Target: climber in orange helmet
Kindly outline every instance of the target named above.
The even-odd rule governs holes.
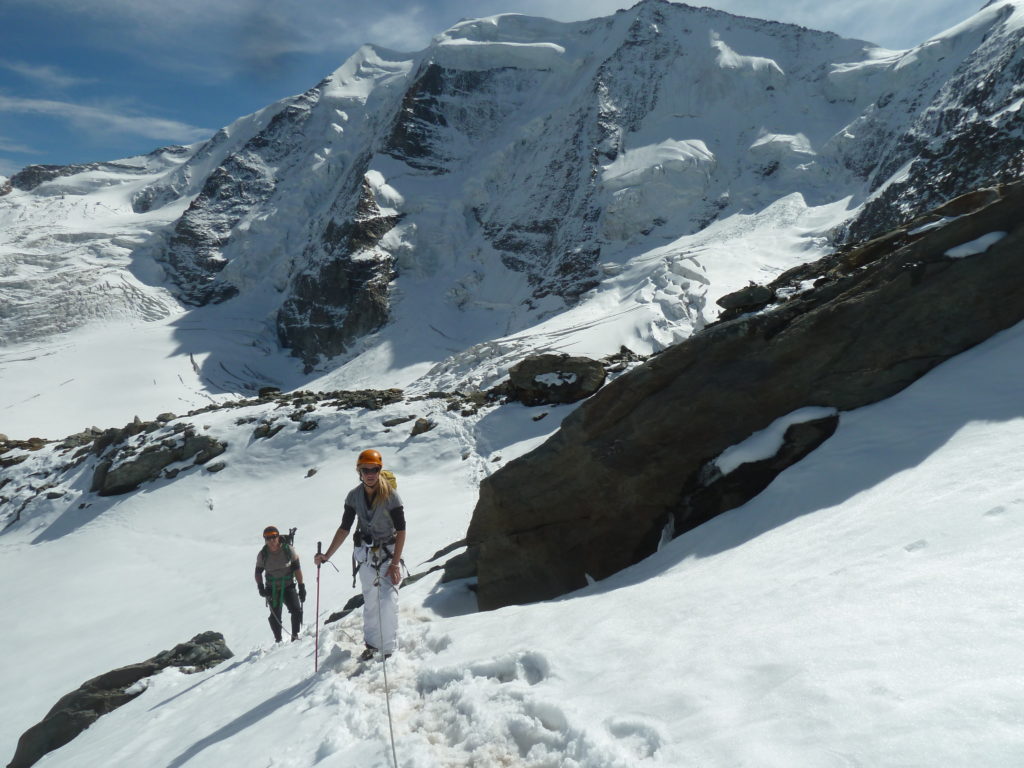
[[[363,631],[365,648],[359,659],[370,660],[379,652],[385,658],[391,657],[397,646],[398,612],[398,590],[402,580],[402,554],[406,539],[406,524],[403,503],[392,481],[384,477],[382,456],[377,450],[367,449],[359,454],[355,466],[361,482],[346,495],[341,523],[325,553],[314,555],[314,562],[318,565],[329,560],[346,539],[356,522],[353,557],[359,572],[364,600],[363,615]]]

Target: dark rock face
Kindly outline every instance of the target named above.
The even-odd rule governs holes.
[[[678,506],[671,510],[672,530],[678,532],[689,530],[728,510],[736,508],[750,500],[766,488],[778,474],[810,453],[834,433],[839,423],[838,414],[789,426],[785,433],[782,446],[774,456],[762,460],[745,463],[726,475],[722,475],[713,462],[706,462],[685,485]]]
[[[994,190],[1000,198],[958,218],[930,230],[903,231],[888,237],[891,247],[857,259],[853,251],[822,261],[817,287],[763,312],[716,324],[607,385],[565,420],[559,432],[532,453],[515,460],[484,481],[468,534],[469,550],[478,563],[480,607],[484,609],[551,598],[586,585],[586,575],[601,579],[651,554],[670,520],[684,527],[710,515],[694,479],[707,462],[780,417],[810,405],[850,410],[890,397],[945,360],[1024,319],[1024,183]],[[983,253],[965,258],[948,258],[945,251],[998,230],[1009,233]]]
[[[717,300],[716,304],[725,310],[719,319],[723,320],[730,319],[746,312],[761,310],[775,299],[774,292],[768,287],[751,283],[747,287],[726,295]]]
[[[192,428],[187,428],[176,438],[153,443],[136,452],[125,446],[111,457],[97,465],[93,478],[91,490],[102,496],[116,495],[130,492],[144,482],[157,479],[165,468],[174,463],[193,459],[193,464],[200,465],[223,453],[228,448],[225,444],[212,437],[195,433]]]
[[[354,220],[337,225],[333,220],[324,231],[320,246],[324,255],[314,268],[300,274],[293,280],[291,295],[278,313],[277,326],[280,342],[310,366],[322,355],[333,356],[344,352],[356,339],[377,329],[387,321],[389,314],[388,287],[395,274],[392,257],[367,254],[398,221],[398,217],[384,215],[375,200],[369,185],[363,180]]]
[[[875,192],[901,168],[908,166],[902,177],[887,185],[876,198],[868,202],[861,214],[840,234],[840,242],[850,243],[872,238],[953,197],[964,194],[984,184],[1007,183],[1024,176],[1024,142],[1016,109],[1007,109],[1007,104],[1024,94],[1024,30],[1001,30],[1001,34],[987,36],[978,47],[938,86],[925,79],[918,92],[884,97],[877,102],[874,117],[884,125],[886,110],[907,108],[917,115],[904,134],[884,137],[886,146],[864,159]],[[1004,18],[1014,11],[1008,5],[1002,11]],[[874,130],[869,121],[866,131]]]
[[[224,253],[235,227],[246,214],[270,198],[278,184],[276,167],[289,164],[290,136],[301,132],[320,96],[320,88],[314,88],[295,98],[271,119],[268,126],[248,141],[240,151],[231,154],[208,176],[200,193],[178,221],[160,258],[167,264],[169,274],[177,286],[179,298],[187,304],[202,305],[227,300],[238,293],[237,288],[217,277],[227,263]],[[156,203],[149,198],[135,200],[136,210],[144,210]],[[152,193],[159,198],[159,190]]]
[[[606,376],[605,369],[601,362],[584,357],[573,357],[563,354],[542,354],[528,357],[510,369],[509,398],[531,406],[546,404],[572,403],[591,395],[603,386]]]
[[[448,87],[446,81],[452,81],[452,88],[474,89],[479,87],[482,73],[463,73],[447,71],[433,63],[429,63],[405,94],[401,108],[385,147],[385,152],[403,161],[414,168],[434,174],[446,173],[444,154],[431,150],[431,145],[439,140],[434,128],[448,126],[441,100]],[[472,82],[463,81],[468,77]]]
[[[536,299],[555,294],[570,302],[597,284],[595,265],[600,251],[598,231],[601,212],[597,177],[599,165],[604,160],[597,147],[606,145],[619,126],[612,107],[602,113],[598,101],[609,101],[595,89],[592,102],[572,116],[568,134],[563,125],[536,134],[516,148],[523,158],[509,157],[507,177],[488,190],[497,202],[468,210],[508,269],[526,274]],[[383,151],[417,170],[432,175],[449,174],[474,158],[465,154],[465,147],[484,144],[494,137],[544,83],[544,74],[510,67],[497,67],[483,71],[452,70],[428,63],[408,89]],[[528,205],[507,204],[508,189],[530,189]],[[538,178],[535,166],[538,161],[545,167]],[[563,135],[553,142],[552,131]]]
[[[78,689],[62,697],[39,723],[33,726],[20,737],[14,757],[6,768],[29,768],[46,754],[68,743],[100,717],[127,703],[142,693],[144,689],[131,689],[135,684],[169,666],[179,667],[188,674],[210,668],[233,656],[219,632],[204,632],[146,661],[110,671],[86,682]]]

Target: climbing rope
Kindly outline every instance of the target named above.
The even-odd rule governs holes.
[[[387,673],[387,656],[385,651],[381,594],[381,586],[380,567],[382,562],[375,563],[376,578],[374,584],[377,594],[378,625],[380,633],[380,652],[382,656],[385,694],[393,761],[395,768],[398,768],[397,754],[395,744],[393,720],[391,710],[389,684]],[[396,589],[395,584],[390,584],[391,589]]]

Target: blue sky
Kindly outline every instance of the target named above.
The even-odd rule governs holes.
[[[461,19],[514,11],[566,21],[606,15],[633,3],[626,0],[306,0],[181,0],[172,4],[150,0],[4,0],[0,5],[0,175],[9,175],[27,164],[62,164],[114,159],[144,153],[161,146],[199,141],[236,118],[314,85],[366,41],[402,51],[421,50],[437,34]],[[985,3],[957,0],[713,0],[704,4],[737,14],[796,23],[896,48],[908,48],[963,20]]]

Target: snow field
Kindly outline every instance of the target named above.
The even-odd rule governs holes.
[[[1016,458],[1024,427],[1017,386],[1024,364],[1024,326],[1018,326],[963,354],[888,401],[842,415],[837,434],[750,503],[672,541],[643,563],[559,600],[477,614],[465,583],[440,584],[435,573],[402,590],[401,651],[387,665],[397,752],[402,766],[847,766],[1016,765],[1024,755],[1024,738],[1015,723],[1022,701],[1020,650],[1024,625],[1016,608],[1024,577],[1018,554],[1024,543],[1024,485]],[[164,671],[145,693],[39,763],[43,766],[92,764],[103,755],[125,765],[223,765],[225,760],[276,766],[390,764],[382,666],[368,664],[359,675],[360,612],[320,629],[320,672],[313,676],[310,613],[315,601],[314,541],[332,534],[355,448],[374,443],[396,470],[410,516],[410,570],[464,533],[480,473],[527,450],[545,435],[528,408],[502,405],[476,421],[434,411],[438,428],[417,438],[379,425],[403,404],[379,412],[324,414],[313,434],[285,430],[269,440],[245,442],[252,424],[234,425],[240,411],[207,414],[211,433],[231,438],[226,469],[214,476],[195,469],[123,497],[94,501],[104,507],[76,529],[45,506],[3,538],[4,572],[52,618],[40,623],[19,612],[0,649],[11,662],[11,683],[28,694],[18,709],[2,712],[7,744],[77,682],[211,628],[224,631],[237,657],[195,677]],[[273,647],[250,575],[260,529],[267,523],[299,526],[297,548],[307,563],[307,626],[299,642]],[[352,593],[343,558],[321,571],[321,610],[326,617]],[[97,585],[109,585],[117,601],[97,595]],[[38,665],[39,648],[52,663]]]

